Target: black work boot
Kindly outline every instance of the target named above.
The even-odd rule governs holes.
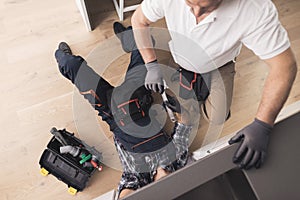
[[[114,22],[113,27],[114,32],[119,39],[121,39],[121,35],[123,34],[119,34],[125,31],[126,29],[122,24],[118,22]]]
[[[72,55],[72,52],[69,46],[66,42],[60,42],[58,46],[58,49],[61,50],[66,54]]]
[[[124,27],[121,23],[117,22],[116,21],[113,25],[114,32],[119,39],[120,39],[122,46],[123,50],[128,53],[133,51],[133,50],[137,49],[133,34],[132,27],[130,26],[127,28]]]
[[[130,26],[126,28],[120,23],[118,22],[114,22],[113,26],[114,32],[119,39],[120,39],[122,46],[123,50],[128,53],[133,51],[134,50],[138,49],[137,48],[134,37],[133,33],[132,26]],[[151,37],[153,45],[154,47],[155,45],[155,41],[152,35]]]

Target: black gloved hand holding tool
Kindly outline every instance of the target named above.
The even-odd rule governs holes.
[[[266,123],[255,118],[255,120],[250,124],[242,129],[234,136],[228,141],[229,145],[239,142],[241,142],[237,150],[234,155],[233,160],[234,163],[239,164],[240,169],[249,169],[253,167],[259,168],[263,163],[266,157],[269,140],[269,136],[272,130],[272,126]]]
[[[179,113],[181,113],[181,106],[179,102],[176,97],[171,96],[167,94],[166,95],[166,96],[168,100],[169,101],[164,101],[164,104],[168,107],[174,112]]]

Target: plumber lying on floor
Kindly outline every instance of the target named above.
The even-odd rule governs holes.
[[[55,55],[61,74],[68,79],[77,87],[79,91],[89,102],[102,118],[109,126],[113,134],[114,143],[122,165],[123,171],[122,176],[117,191],[117,197],[121,198],[135,190],[144,186],[186,165],[188,158],[188,140],[192,129],[188,122],[188,113],[182,109],[177,99],[167,94],[169,102],[165,102],[165,109],[169,108],[176,113],[177,120],[174,124],[173,133],[166,133],[163,128],[164,124],[162,124],[154,117],[161,114],[152,112],[150,108],[152,106],[155,93],[145,88],[144,85],[145,76],[147,71],[139,51],[136,47],[131,27],[126,28],[119,23],[114,23],[114,29],[115,33],[122,33],[117,35],[121,41],[123,49],[127,52],[131,52],[131,58],[126,74],[124,82],[118,86],[114,87],[92,69],[82,57],[73,55],[71,50],[67,43],[61,42],[56,50]],[[125,37],[127,42],[123,42]]]

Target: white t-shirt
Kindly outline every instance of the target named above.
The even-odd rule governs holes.
[[[251,50],[262,59],[266,59],[271,58],[281,53],[288,48],[290,44],[287,33],[278,20],[278,13],[273,3],[269,0],[224,0],[218,8],[211,13],[203,20],[197,24],[196,19],[191,10],[184,0],[144,0],[141,5],[142,11],[146,18],[153,22],[165,17],[166,23],[172,39],[169,44],[170,49],[175,61],[184,68],[188,70],[200,73],[204,73],[217,68],[232,60],[239,54],[242,44]]]

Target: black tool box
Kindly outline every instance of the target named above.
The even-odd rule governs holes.
[[[45,176],[50,173],[69,186],[68,192],[73,195],[77,193],[77,191],[82,191],[86,186],[88,181],[91,177],[94,172],[98,169],[100,171],[102,170],[102,166],[100,166],[101,153],[89,146],[81,140],[75,137],[73,133],[70,133],[64,129],[62,130],[57,130],[56,128],[52,128],[51,133],[54,135],[51,139],[43,153],[41,157],[39,163],[41,168],[40,173]],[[62,152],[63,149],[66,149],[70,152]]]

